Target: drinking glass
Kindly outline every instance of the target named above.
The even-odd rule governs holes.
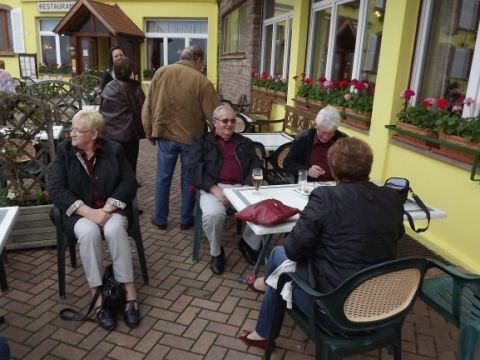
[[[307,184],[308,172],[307,170],[299,170],[298,173],[298,183],[301,192],[304,192]]]
[[[263,172],[261,168],[254,168],[252,171],[252,183],[255,188],[255,191],[253,192],[258,193],[259,191],[259,189],[263,181]]]

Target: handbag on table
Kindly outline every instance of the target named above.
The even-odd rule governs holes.
[[[239,220],[251,222],[260,225],[271,226],[282,222],[299,213],[299,209],[291,207],[276,199],[266,199],[248,206],[235,214],[235,218],[239,219]]]

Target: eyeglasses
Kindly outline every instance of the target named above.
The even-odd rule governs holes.
[[[227,125],[227,123],[235,124],[236,120],[236,118],[227,118],[223,119],[216,119],[216,120],[221,122],[222,124]]]
[[[75,128],[71,128],[70,131],[71,134],[81,134],[91,131],[89,130],[80,130]]]

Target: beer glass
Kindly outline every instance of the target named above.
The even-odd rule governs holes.
[[[252,171],[252,183],[255,189],[255,191],[253,192],[258,193],[259,191],[259,189],[263,181],[263,172],[261,168],[254,168]]]

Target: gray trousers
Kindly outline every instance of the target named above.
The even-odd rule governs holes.
[[[118,214],[112,214],[111,218],[102,227],[91,220],[84,217],[77,221],[74,227],[74,231],[79,243],[80,255],[85,274],[90,288],[101,286],[104,269],[102,265],[102,232],[107,244],[113,264],[114,275],[116,280],[121,283],[126,283],[133,282],[133,271],[132,258],[127,231],[128,221],[126,217]]]
[[[221,254],[221,248],[223,244],[224,223],[227,216],[226,212],[226,208],[220,200],[212,194],[201,190],[200,193],[200,206],[202,213],[202,224],[203,230],[210,244],[210,256],[217,256]],[[247,224],[245,227],[242,236],[245,241],[253,250],[260,250],[261,241],[262,237],[254,234],[254,233]],[[216,184],[223,188],[237,186],[241,185],[234,185],[220,184]]]

